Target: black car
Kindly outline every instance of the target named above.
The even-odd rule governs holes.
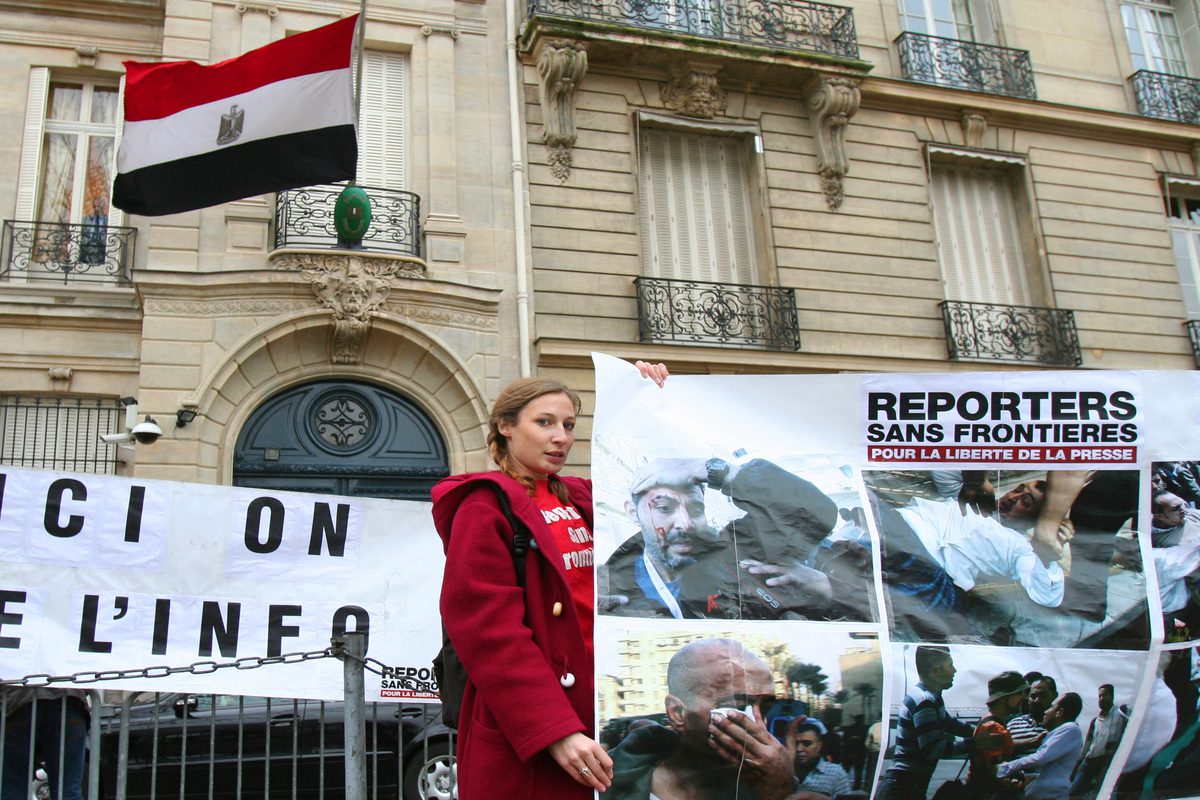
[[[101,715],[101,796],[113,799],[123,779],[127,800],[174,798],[185,800],[236,800],[241,797],[315,800],[345,796],[344,739],[344,706],[341,702],[277,699],[246,696],[161,694],[140,696],[127,709],[107,707]],[[456,797],[452,731],[442,724],[439,705],[368,703],[365,710],[368,796],[382,800],[452,800]],[[126,758],[121,758],[122,729],[127,729]]]

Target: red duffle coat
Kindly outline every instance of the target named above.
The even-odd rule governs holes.
[[[559,550],[541,514],[523,486],[499,472],[451,476],[433,488],[433,517],[447,555],[440,605],[443,624],[469,676],[461,711],[457,750],[459,800],[588,800],[594,794],[559,767],[545,748],[571,733],[582,732],[594,737],[593,664],[578,621]],[[534,544],[528,555],[524,592],[517,584],[511,549],[513,532],[493,492],[484,482],[495,483],[505,491],[512,511],[532,532]],[[592,528],[591,482],[566,476],[571,501]]]

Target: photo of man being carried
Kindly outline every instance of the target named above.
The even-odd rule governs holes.
[[[1139,649],[1146,646],[1149,633],[1145,587],[1136,540],[1138,473],[1134,471],[1028,471],[1014,472],[937,470],[863,472],[880,538],[884,581],[894,636],[903,641],[971,643],[1011,646],[1065,646]]]

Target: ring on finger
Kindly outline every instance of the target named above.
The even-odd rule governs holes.
[[[579,771],[582,776],[586,778],[590,776],[591,772],[587,765],[579,769]]]

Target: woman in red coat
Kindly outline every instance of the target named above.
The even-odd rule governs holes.
[[[458,738],[458,795],[461,800],[584,800],[612,785],[612,760],[594,738],[592,625],[593,611],[592,501],[590,480],[558,476],[573,445],[580,402],[576,394],[557,381],[529,377],[505,387],[492,408],[487,441],[498,471],[451,476],[433,488],[433,516],[447,556],[441,599],[442,621],[469,676],[463,697]],[[527,558],[524,590],[517,582],[511,551],[513,532],[488,483],[503,490],[512,511],[531,531],[534,540]],[[639,370],[661,386],[667,368],[638,362]]]

